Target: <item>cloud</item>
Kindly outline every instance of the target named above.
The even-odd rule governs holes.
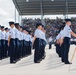
[[[5,16],[9,16],[8,12],[4,11],[1,7],[0,10],[0,15]]]
[[[0,24],[5,26],[6,27],[10,26],[8,24],[9,21],[14,21],[14,5],[12,1],[13,0],[0,0]]]

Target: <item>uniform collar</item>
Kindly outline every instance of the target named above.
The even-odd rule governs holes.
[[[70,26],[66,24],[66,26],[70,27]]]
[[[0,31],[3,32],[5,31]]]
[[[13,29],[15,28],[10,28]]]

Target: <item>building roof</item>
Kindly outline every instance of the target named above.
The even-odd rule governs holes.
[[[66,12],[68,14],[76,14],[76,0],[53,0],[55,1],[49,0],[29,0],[29,2],[26,2],[26,0],[13,0],[14,3],[16,8],[17,8],[18,11],[20,15],[41,15],[41,7],[42,5],[43,15],[50,15],[54,14],[55,15],[60,14],[64,14],[65,16]]]

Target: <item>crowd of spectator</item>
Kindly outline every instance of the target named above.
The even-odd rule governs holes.
[[[56,35],[56,34],[59,30],[62,24],[63,26],[64,22],[64,19],[59,18],[53,19],[46,18],[42,21],[44,21],[44,25],[46,30],[46,35],[47,39],[51,34],[54,38]],[[31,30],[31,31],[33,34],[36,27],[36,23],[41,23],[41,19],[40,18],[34,19],[30,18],[32,19],[30,19],[24,18],[26,19],[22,19],[22,25],[28,29]],[[76,18],[71,18],[72,22],[71,28],[76,34]]]

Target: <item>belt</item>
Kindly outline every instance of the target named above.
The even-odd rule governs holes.
[[[20,39],[16,38],[14,39],[18,40]]]
[[[68,37],[64,37],[64,39],[69,39],[70,41],[70,38]]]
[[[6,39],[1,39],[1,41],[4,41]]]
[[[10,39],[11,44],[13,42],[15,42],[15,39]]]
[[[66,38],[71,38],[69,37],[63,37]]]
[[[12,40],[16,40],[13,38],[9,39]]]

